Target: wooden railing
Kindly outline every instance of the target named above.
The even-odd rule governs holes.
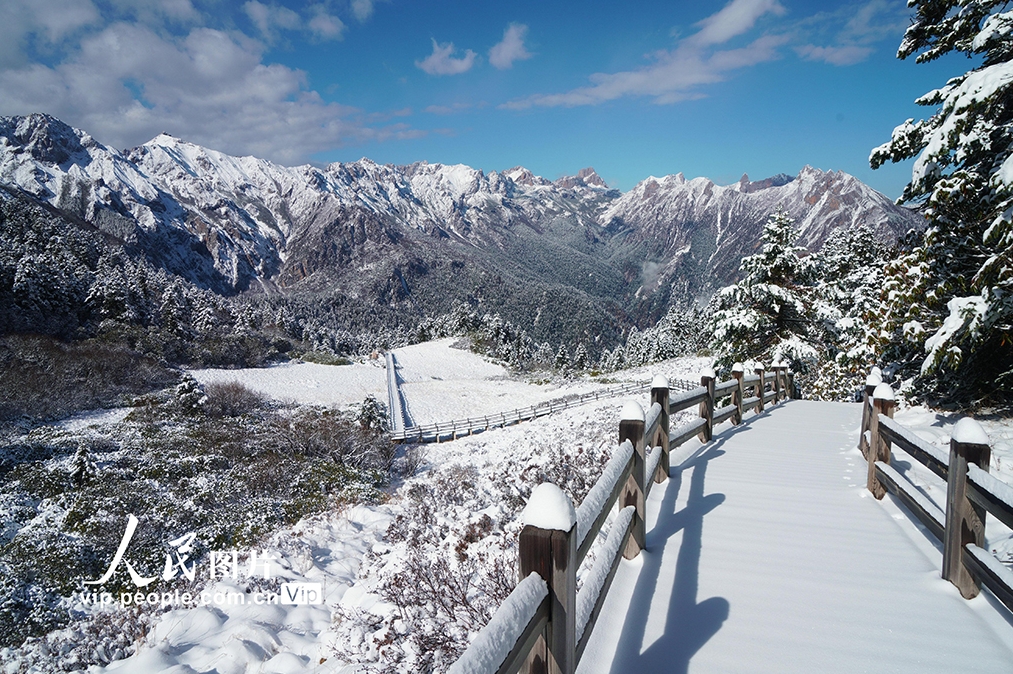
[[[792,376],[784,365],[775,364],[769,372],[760,367],[747,376],[737,363],[731,380],[717,383],[713,371],[703,373],[700,386],[674,394],[664,377],[657,377],[651,382],[650,406],[646,412],[634,401],[623,408],[618,430],[618,444],[599,478],[577,509],[555,485],[543,484],[536,487],[521,517],[525,524],[518,540],[520,582],[449,672],[453,674],[512,674],[519,671],[529,673],[572,674],[585,649],[621,558],[634,558],[646,547],[645,503],[653,484],[667,480],[670,470],[670,451],[696,435],[704,444],[712,439],[714,426],[727,419],[740,424],[746,411],[759,411],[786,398],[794,390]],[[615,506],[620,508],[578,594],[576,590],[576,572]],[[699,417],[673,430],[668,429],[672,414],[697,407]]]
[[[879,500],[888,491],[895,495],[935,537],[943,543],[942,577],[954,584],[966,599],[978,596],[982,583],[1006,606],[1013,611],[1013,572],[986,550],[984,540],[986,513],[991,514],[1013,530],[1013,487],[989,474],[990,450],[987,436],[976,421],[968,417],[959,420],[953,430],[948,454],[926,442],[893,419],[895,406],[893,389],[874,373],[868,378],[863,403],[863,418],[859,446],[868,461],[867,488]],[[946,483],[946,509],[941,509],[891,466],[891,449],[900,449]]]
[[[391,432],[391,438],[396,443],[413,443],[440,442],[444,440],[453,440],[493,428],[502,427],[533,419],[595,401],[624,395],[649,389],[650,384],[634,382],[561,399],[548,401],[526,407],[498,413],[457,420],[442,421],[407,428]],[[672,381],[671,387],[678,390],[689,390],[695,387],[693,383],[681,381]]]

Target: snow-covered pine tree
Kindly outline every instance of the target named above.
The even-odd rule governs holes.
[[[554,367],[558,370],[563,371],[569,369],[571,364],[570,355],[565,345],[566,344],[560,344],[556,353],[554,360]]]
[[[871,226],[836,229],[813,258],[813,276],[817,280],[816,291],[826,306],[825,323],[828,333],[828,360],[821,365],[813,383],[813,393],[822,399],[847,400],[863,385],[869,368],[876,363],[875,328],[881,320],[883,309],[880,297],[888,247],[876,238]]]
[[[980,60],[980,65],[917,100],[919,104],[938,107],[930,118],[917,121],[909,120],[895,129],[889,142],[871,151],[872,167],[916,157],[911,180],[900,200],[924,203],[929,226],[907,255],[887,268],[887,314],[881,348],[911,373],[919,375],[920,390],[927,395],[966,404],[1013,400],[1013,137],[1013,15],[1006,2],[995,0],[908,0],[916,14],[897,51],[901,60],[917,53],[917,63],[928,62],[954,51]]]
[[[740,268],[743,276],[741,281],[718,291],[712,303],[714,311],[711,319],[712,349],[720,366],[727,367],[736,361],[755,358],[767,363],[773,360],[787,361],[795,372],[805,378],[812,375],[816,365],[824,356],[824,319],[830,312],[814,293],[810,261],[800,256],[801,248],[795,246],[798,235],[788,214],[780,207],[764,225],[761,250],[757,254],[743,258]]]
[[[578,370],[584,370],[588,368],[590,364],[590,359],[587,348],[583,342],[578,344],[573,357],[573,367]]]

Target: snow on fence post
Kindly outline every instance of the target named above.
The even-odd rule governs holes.
[[[874,370],[867,376],[865,388],[863,395],[863,413],[861,429],[859,441],[859,448],[865,458],[868,459],[868,450],[869,444],[865,434],[870,430],[871,416],[871,403],[876,386],[883,382],[880,376]]]
[[[765,372],[764,366],[757,361],[754,365],[754,372],[757,376],[758,380],[755,386],[755,394],[758,399],[758,405],[756,409],[757,414],[764,412]]]
[[[743,382],[744,370],[742,362],[735,362],[732,367],[732,377],[737,380],[737,386],[732,393],[732,403],[737,408],[732,418],[732,424],[737,425],[742,424],[743,414],[743,409],[742,405],[743,395]]]
[[[571,499],[558,487],[550,483],[542,483],[535,488],[521,516],[524,526],[518,539],[520,579],[524,579],[534,571],[546,581],[549,592],[549,617],[544,631],[529,654],[521,671],[530,674],[572,674],[576,667],[576,515]]]
[[[653,378],[651,386],[651,407],[656,403],[660,404],[662,410],[659,425],[658,437],[662,453],[658,464],[658,468],[653,478],[658,483],[662,482],[668,477],[670,469],[670,458],[669,435],[670,430],[669,409],[670,388],[667,380],[664,376],[658,375]],[[650,444],[654,446],[655,441],[653,437]]]
[[[636,510],[630,536],[624,554],[625,559],[635,558],[645,546],[646,531],[645,516],[645,477],[646,461],[644,432],[645,428],[645,414],[639,404],[631,401],[622,408],[618,442],[621,446],[628,439],[634,447],[632,470],[622,494],[620,508],[632,505]]]
[[[967,496],[967,474],[969,461],[988,473],[991,452],[987,435],[975,420],[966,417],[957,422],[951,435],[947,488],[942,576],[956,586],[964,598],[971,599],[978,595],[980,590],[979,582],[964,565],[961,556],[964,545],[973,544],[983,548],[986,512],[983,507],[970,501]]]
[[[868,458],[867,488],[877,500],[881,500],[886,493],[885,489],[876,477],[875,465],[877,461],[883,461],[886,465],[890,463],[890,442],[882,437],[879,431],[879,415],[883,414],[892,419],[894,415],[895,402],[894,393],[889,384],[881,383],[873,390],[873,406],[870,416],[870,445]]]
[[[701,386],[707,389],[707,398],[699,404],[699,416],[707,421],[698,435],[699,440],[703,443],[711,441],[713,434],[713,412],[715,404],[715,373],[713,369],[708,368],[701,373]]]

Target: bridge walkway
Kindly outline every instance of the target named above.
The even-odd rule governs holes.
[[[958,673],[1013,672],[1013,626],[1007,610],[985,591],[973,601],[964,601],[954,587],[940,578],[941,548],[889,495],[879,503],[865,489],[866,463],[856,447],[862,406],[793,400],[735,426],[722,424],[710,445],[689,442],[672,455],[672,479],[654,487],[647,502],[647,550],[634,560],[623,560],[577,671],[585,674],[643,672],[853,673],[864,672]]]

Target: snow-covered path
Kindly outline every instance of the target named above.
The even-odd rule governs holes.
[[[790,401],[735,428],[723,424],[713,443],[702,450],[694,439],[677,452],[688,459],[679,472],[679,456],[673,455],[672,479],[654,487],[647,504],[647,550],[634,560],[622,562],[578,670],[583,674],[603,672],[807,672],[1013,672],[1013,627],[984,593],[968,603],[939,574],[941,554],[930,534],[923,533],[889,496],[879,503],[865,490],[866,463],[856,447],[861,410],[859,405]]]

